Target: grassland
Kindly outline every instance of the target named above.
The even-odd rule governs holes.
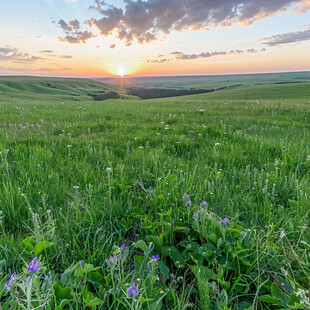
[[[246,309],[308,309],[310,280],[309,184],[310,178],[310,83],[253,85],[212,93],[164,99],[140,100],[124,96],[127,100],[94,101],[88,94],[116,88],[89,80],[25,78],[0,78],[0,207],[1,211],[0,264],[1,281],[0,302],[2,309]],[[37,272],[29,272],[28,264],[37,255],[42,265]],[[17,275],[7,292],[4,285],[15,271]],[[135,281],[137,296],[133,297],[134,288],[128,291]]]

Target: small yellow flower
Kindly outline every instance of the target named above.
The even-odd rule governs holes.
[[[217,174],[221,174],[221,171],[217,171]]]

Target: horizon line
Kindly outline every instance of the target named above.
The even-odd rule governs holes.
[[[36,77],[49,78],[47,77],[54,78],[66,78],[71,79],[69,78],[84,79],[102,79],[115,78],[119,79],[132,78],[146,78],[153,77],[151,78],[160,77],[203,77],[210,76],[208,77],[217,76],[236,76],[253,75],[274,74],[297,73],[310,73],[310,70],[302,70],[300,71],[275,71],[261,72],[241,73],[237,73],[215,74],[195,74],[173,75],[125,75],[122,77],[118,75],[98,76],[79,76],[71,75],[73,76],[49,75],[36,75],[14,74],[4,74],[0,73],[0,77]]]

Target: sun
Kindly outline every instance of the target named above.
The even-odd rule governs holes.
[[[124,77],[124,76],[126,73],[125,69],[122,67],[121,66],[118,70],[118,74],[120,77]]]

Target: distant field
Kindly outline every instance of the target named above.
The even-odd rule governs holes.
[[[0,285],[0,304],[3,309],[18,309],[18,296],[7,295],[4,286],[12,272],[20,272],[35,255],[42,263],[40,284],[51,299],[48,309],[55,309],[63,303],[65,309],[92,309],[118,309],[203,309],[235,310],[274,309],[306,309],[307,298],[298,296],[310,287],[310,197],[310,83],[272,84],[281,81],[309,80],[309,72],[292,75],[271,76],[263,86],[257,76],[250,81],[251,85],[221,90],[211,93],[177,97],[143,100],[126,95],[124,88],[85,79],[62,79],[22,77],[0,77]],[[185,81],[169,79],[162,81],[146,81],[139,85],[157,87],[206,87],[205,80],[196,80],[187,86]],[[248,77],[239,77],[229,81],[211,78],[214,88],[245,83]],[[93,95],[115,90],[122,98],[94,102]],[[126,284],[135,282],[139,292],[139,299],[128,298]]]
[[[212,88],[216,89],[224,87],[229,87],[252,86],[256,84],[288,83],[310,82],[310,72],[292,72],[288,73],[278,73],[258,74],[236,75],[190,76],[143,77],[125,77],[123,80],[123,87],[133,87],[156,88],[188,89],[193,88],[197,89],[208,88]],[[120,83],[120,78],[99,78],[95,80],[119,87]]]

